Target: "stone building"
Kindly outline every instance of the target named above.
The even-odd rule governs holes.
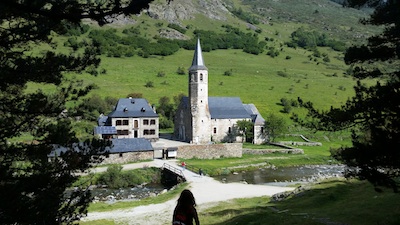
[[[175,125],[174,136],[179,140],[195,144],[207,144],[213,142],[242,142],[242,136],[237,131],[237,122],[241,120],[245,120],[253,122],[254,126],[254,138],[253,143],[260,144],[264,142],[263,130],[265,121],[260,114],[254,104],[243,104],[239,97],[208,97],[208,70],[204,62],[201,49],[200,40],[198,40],[196,46],[191,67],[189,69],[188,85],[189,93],[189,97],[183,97],[177,110],[175,117]]]
[[[159,117],[152,106],[151,107],[147,100],[142,98],[121,98],[118,102],[114,110],[106,116],[103,115],[98,118],[98,126],[94,130],[94,134],[101,138],[108,138],[106,139],[115,138],[144,138],[153,141],[159,140]]]

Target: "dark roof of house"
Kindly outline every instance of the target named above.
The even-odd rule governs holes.
[[[127,118],[134,117],[132,118],[149,117],[158,117],[158,114],[154,112],[153,108],[150,106],[146,99],[140,98],[122,98],[124,99],[119,99],[114,111],[113,111],[107,116],[110,118]]]
[[[117,134],[117,132],[116,127],[112,126],[98,126],[94,128],[94,132],[95,136],[97,134]]]
[[[208,99],[209,109],[211,116],[212,119],[242,119],[251,118],[251,116],[244,107],[239,97],[209,97]]]
[[[98,126],[103,126],[108,124],[108,116],[104,116],[102,113],[98,118],[97,123],[98,121]]]
[[[111,154],[114,154],[130,152],[139,152],[152,151],[154,150],[152,146],[150,141],[144,138],[126,138],[124,139],[113,139],[111,140],[112,144],[110,147],[106,147],[105,151],[107,151]],[[55,145],[53,151],[48,155],[49,157],[60,156],[60,155],[68,150],[66,147]],[[75,151],[80,151],[80,146],[84,146],[84,143],[77,143],[73,145],[74,152]]]
[[[136,152],[148,151],[152,151],[154,150],[152,146],[150,141],[144,138],[125,138],[121,139],[112,139],[112,145],[111,147],[107,147],[106,150],[110,152],[110,154],[115,153]]]

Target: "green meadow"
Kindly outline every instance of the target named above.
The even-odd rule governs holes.
[[[270,113],[278,113],[283,108],[279,104],[281,98],[295,99],[300,96],[303,100],[314,102],[316,106],[326,109],[332,106],[338,106],[346,100],[353,92],[352,88],[355,83],[352,78],[344,76],[344,70],[348,68],[344,63],[333,58],[329,64],[311,61],[306,56],[312,53],[305,50],[286,48],[278,57],[272,58],[266,55],[253,55],[245,53],[240,50],[218,50],[202,53],[209,72],[209,96],[239,96],[244,103],[254,103],[263,115]],[[109,96],[119,98],[124,98],[130,93],[141,93],[152,104],[157,104],[160,97],[166,96],[172,98],[178,94],[188,94],[188,77],[184,75],[177,75],[178,67],[190,68],[194,51],[180,50],[172,56],[154,56],[150,58],[142,58],[138,56],[126,58],[116,58],[102,57],[100,68],[107,70],[106,74],[95,76],[83,74],[76,77],[83,80],[87,83],[94,83],[98,88],[91,93],[104,97]],[[342,57],[340,53],[323,49],[338,57]],[[145,87],[147,82],[153,82],[154,87]],[[224,75],[224,71],[232,71],[232,75],[228,76]],[[157,76],[158,72],[163,72],[167,75],[163,77]],[[278,76],[279,71],[284,72],[287,77]],[[285,59],[286,55],[291,55],[292,59]]]

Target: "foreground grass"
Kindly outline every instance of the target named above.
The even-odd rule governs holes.
[[[291,225],[294,224],[306,225],[327,224],[350,224],[354,225],[377,224],[395,225],[400,223],[400,194],[391,192],[393,190],[386,189],[382,192],[376,192],[370,183],[354,180],[350,181],[342,179],[343,180],[329,180],[313,185],[307,190],[279,202],[273,201],[268,197],[262,197],[243,199],[237,199],[221,203],[205,210],[199,209],[199,214],[200,220],[202,225],[259,224]],[[110,225],[119,224],[113,221],[99,220],[80,223],[86,225]]]
[[[202,224],[224,225],[229,224],[338,224],[350,224],[354,225],[377,224],[400,224],[400,207],[398,203],[400,200],[400,194],[393,193],[390,189],[381,193],[375,192],[372,186],[368,182],[337,180],[331,180],[314,186],[309,190],[303,192],[294,197],[280,202],[271,202],[268,197],[245,199],[238,199],[217,205],[200,213],[200,216]]]

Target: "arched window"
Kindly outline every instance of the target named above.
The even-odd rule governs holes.
[[[213,129],[213,133],[216,134],[217,132],[217,128],[215,126]]]
[[[203,81],[203,74],[200,74],[200,81]]]
[[[228,129],[228,134],[231,134],[232,130],[232,128],[230,126]]]

